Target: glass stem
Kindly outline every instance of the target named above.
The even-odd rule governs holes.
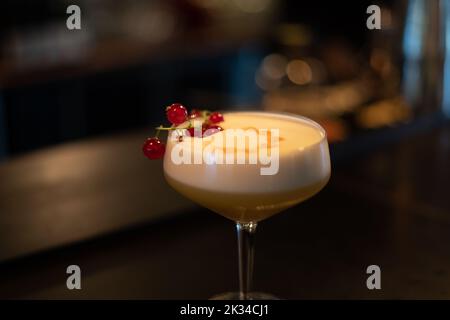
[[[236,225],[238,239],[239,261],[239,298],[242,300],[248,300],[248,295],[251,290],[252,280],[253,267],[254,255],[254,237],[257,224],[256,222],[247,222],[245,223],[237,222]]]

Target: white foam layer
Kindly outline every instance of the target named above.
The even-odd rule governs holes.
[[[258,112],[232,112],[224,114],[225,121],[220,125],[226,130],[221,134],[225,134],[228,129],[245,129],[249,128],[262,129],[278,129],[280,137],[279,146],[278,172],[274,175],[261,175],[261,168],[268,165],[254,164],[185,164],[176,165],[171,158],[172,149],[178,142],[168,140],[164,164],[165,174],[173,179],[189,186],[220,192],[259,193],[282,192],[316,184],[328,178],[330,171],[330,164],[328,146],[324,130],[313,121],[300,117],[276,113]],[[191,143],[189,138],[180,143]]]

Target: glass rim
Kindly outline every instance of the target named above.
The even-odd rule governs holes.
[[[311,146],[323,143],[325,139],[328,143],[326,130],[317,122],[307,117],[300,115],[288,112],[282,111],[276,111],[254,110],[249,109],[247,110],[219,110],[222,114],[233,113],[237,113],[258,114],[263,116],[268,115],[273,115],[290,119],[294,118],[295,120],[299,120],[319,130],[321,134],[321,139],[317,142],[310,145]]]

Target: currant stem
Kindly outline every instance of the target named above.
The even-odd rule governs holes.
[[[154,128],[159,131],[163,130],[168,131],[178,129],[175,127],[164,127],[161,126]]]

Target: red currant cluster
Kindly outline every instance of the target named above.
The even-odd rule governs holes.
[[[201,110],[193,109],[189,114],[186,108],[182,105],[178,103],[174,103],[166,108],[166,114],[167,118],[172,125],[169,127],[160,126],[156,128],[156,137],[148,138],[145,142],[142,149],[145,156],[150,159],[158,159],[163,157],[165,150],[165,145],[159,138],[159,132],[162,130],[173,130],[177,129],[184,130],[183,134],[193,137],[204,137],[218,132],[224,130],[217,124],[224,121],[223,115],[218,112],[210,112],[206,110]],[[201,131],[201,135],[194,130],[194,127],[191,120],[196,119],[203,121]],[[187,124],[182,128],[178,127],[185,122]]]

